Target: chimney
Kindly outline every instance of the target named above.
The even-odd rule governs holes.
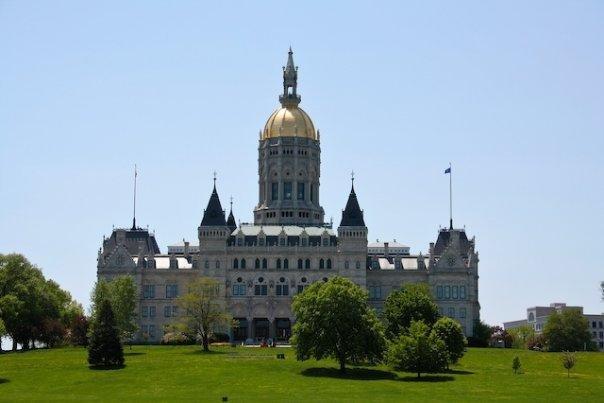
[[[431,258],[434,254],[434,249],[435,245],[434,242],[430,242],[429,247],[429,254]]]
[[[390,257],[389,256],[389,244],[388,242],[384,242],[384,253],[386,258]]]
[[[189,246],[190,244],[187,240],[186,242],[183,238],[184,246],[184,253],[185,257],[188,257],[190,252]]]

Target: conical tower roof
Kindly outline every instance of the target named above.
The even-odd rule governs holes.
[[[354,188],[354,185],[352,185],[350,194],[345,208],[342,213],[342,218],[340,226],[346,226],[365,227],[365,224],[363,216],[363,212],[360,208]]]
[[[226,226],[225,214],[222,208],[215,184],[207,206],[202,219],[201,226]]]
[[[230,208],[230,212],[226,223],[229,228],[231,232],[231,233],[237,229],[237,226],[234,215],[233,214],[233,210],[232,205],[233,205],[232,201],[232,197],[231,196]]]

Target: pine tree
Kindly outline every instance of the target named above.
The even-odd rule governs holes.
[[[124,360],[123,349],[120,340],[114,314],[109,301],[105,299],[101,303],[91,327],[91,333],[89,338],[88,355],[88,362],[93,367],[118,367],[123,366]]]

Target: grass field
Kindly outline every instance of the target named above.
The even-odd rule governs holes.
[[[102,371],[89,369],[86,364],[86,350],[72,348],[14,353],[0,355],[0,401],[76,400],[149,401],[188,400],[220,402],[223,396],[228,396],[228,402],[257,401],[361,401],[482,401],[487,400],[530,401],[604,401],[604,353],[579,353],[577,366],[569,379],[560,363],[560,354],[498,349],[470,349],[460,363],[449,373],[423,377],[419,382],[413,374],[395,373],[384,367],[352,368],[343,379],[337,371],[335,362],[327,361],[296,362],[292,349],[286,348],[275,349],[215,347],[213,352],[204,355],[196,346],[169,347],[163,346],[138,346],[126,351],[126,367],[119,370]],[[523,374],[517,375],[512,374],[511,364],[515,354],[521,358]],[[276,353],[285,353],[286,360],[276,360]]]

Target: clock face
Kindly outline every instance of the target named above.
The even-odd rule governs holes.
[[[447,261],[449,265],[449,266],[453,266],[456,262],[456,257],[454,256],[449,256],[447,260]]]

